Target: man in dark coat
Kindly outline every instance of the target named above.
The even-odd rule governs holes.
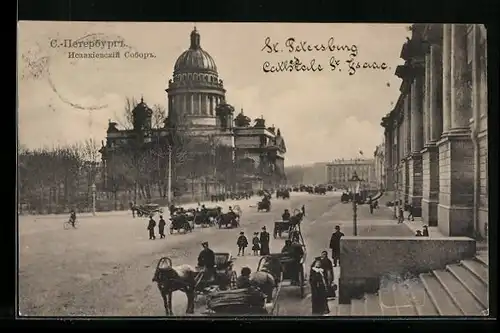
[[[260,254],[261,256],[270,254],[269,244],[270,240],[270,236],[268,232],[266,230],[266,226],[262,227],[262,231],[260,234],[260,246],[261,244]]]
[[[166,224],[165,220],[164,220],[162,215],[160,215],[160,217],[158,225],[160,237],[161,239],[164,238],[165,238],[164,229]]]
[[[208,242],[203,242],[202,245],[203,248],[198,257],[198,267],[202,269],[204,274],[201,276],[207,280],[211,279],[214,275],[215,271],[215,254],[209,247],[209,246]]]
[[[147,229],[148,229],[149,233],[149,238],[150,240],[154,240],[156,238],[155,236],[154,229],[156,225],[156,224],[155,220],[154,220],[152,215],[151,214],[149,221]]]
[[[305,218],[306,214],[305,209],[305,205],[302,205],[301,210],[302,210],[302,214]]]
[[[335,292],[333,289],[334,274],[332,261],[328,258],[328,254],[327,251],[322,251],[321,256],[316,258],[315,257],[315,261],[319,260],[321,263],[321,268],[322,268],[324,272],[327,285],[328,293],[330,297],[335,297]]]
[[[333,266],[336,267],[339,262],[340,256],[340,243],[341,237],[345,235],[340,231],[340,226],[337,225],[335,228],[335,232],[332,235],[330,241],[330,248],[332,251]]]

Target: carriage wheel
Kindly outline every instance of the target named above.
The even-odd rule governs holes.
[[[304,270],[303,266],[301,266],[299,274],[299,279],[300,293],[300,297],[303,298],[305,297],[305,281]]]
[[[237,285],[237,275],[236,271],[232,270],[230,274],[230,289],[236,289]]]

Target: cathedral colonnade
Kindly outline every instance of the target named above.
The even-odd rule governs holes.
[[[451,236],[478,236],[487,237],[488,209],[487,142],[487,104],[486,29],[482,24],[414,24],[412,28],[412,37],[402,46],[401,57],[406,63],[396,69],[396,75],[402,79],[401,93],[395,108],[381,121],[385,131],[385,166],[388,192],[394,191],[394,200],[413,205],[414,217],[421,217],[425,224],[438,227],[443,234]]]

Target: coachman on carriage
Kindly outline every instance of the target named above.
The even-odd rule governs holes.
[[[190,314],[194,313],[195,300],[197,294],[207,294],[215,290],[227,290],[236,288],[237,273],[233,269],[234,258],[228,253],[213,253],[215,258],[215,263],[212,274],[206,274],[207,270],[201,267],[193,267],[189,265],[185,265],[173,266],[171,259],[167,257],[163,257],[159,260],[154,273],[153,282],[156,282],[164,302],[165,311],[167,316],[173,315],[172,306],[172,293],[179,290],[185,293],[188,299],[186,313]]]
[[[288,233],[289,239],[293,230],[300,230],[300,224],[303,219],[303,212],[296,208],[291,216],[287,209],[282,216],[282,221],[278,221],[274,222],[274,226],[273,235],[274,238],[281,237],[284,232]]]
[[[271,208],[271,204],[270,197],[271,196],[265,195],[262,200],[258,202],[257,206],[257,210],[258,212],[263,211],[269,212]]]
[[[278,261],[281,265],[270,265],[270,272],[274,277],[277,282],[283,286],[285,281],[289,281],[291,286],[297,286],[299,289],[301,298],[305,297],[305,282],[306,278],[305,273],[306,248],[300,231],[295,231],[293,234],[293,240],[286,240],[284,248],[282,249],[281,253],[273,253],[260,259],[257,270],[261,270],[268,262]]]

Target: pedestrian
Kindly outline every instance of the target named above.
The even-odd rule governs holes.
[[[133,218],[135,218],[135,204],[132,202],[129,203],[130,209],[132,213]]]
[[[154,220],[152,215],[151,214],[147,229],[149,230],[149,239],[152,240],[156,239],[154,231],[154,229],[156,225],[156,221]]]
[[[414,221],[413,210],[413,206],[412,204],[408,204],[408,207],[407,208],[409,213],[408,217],[408,221],[410,221],[410,217],[411,217],[411,221]]]
[[[160,217],[159,221],[158,226],[160,237],[161,239],[165,238],[164,229],[166,224],[165,220],[164,220],[162,215],[160,215]]]
[[[262,227],[262,231],[260,234],[260,247],[261,245],[260,254],[261,256],[268,255],[269,255],[270,251],[269,248],[270,236],[268,232],[266,230],[266,226]]]
[[[303,217],[307,216],[306,215],[305,209],[305,205],[302,205],[301,209]]]
[[[242,230],[237,240],[238,252],[238,256],[240,256],[240,253],[243,257],[244,255],[245,249],[248,245],[248,241]]]
[[[335,231],[332,235],[330,241],[330,248],[332,252],[333,266],[336,267],[339,265],[340,253],[340,243],[341,237],[345,236],[344,235],[340,230],[340,226],[336,225],[338,226],[335,226]]]
[[[369,206],[370,214],[373,214],[374,206],[374,204],[372,200],[372,199],[371,195],[368,200],[369,202]]]
[[[312,267],[311,267],[309,280],[311,288],[312,314],[315,315],[324,315],[329,313],[328,301],[327,296],[327,283],[325,277],[324,271],[321,267],[321,260],[315,260]]]
[[[401,206],[398,206],[398,224],[400,224],[404,222],[404,214],[403,210]]]
[[[428,228],[425,224],[423,227],[423,236],[428,237],[429,237],[429,233]]]
[[[327,285],[327,289],[328,295],[326,296],[330,297],[335,298],[335,288],[333,287],[334,283],[334,278],[333,265],[332,261],[328,258],[328,252],[326,251],[321,251],[321,256],[316,258],[315,260],[319,260],[321,263],[321,267],[324,271],[325,278]]]
[[[259,232],[254,232],[254,236],[252,240],[253,248],[252,246],[253,255],[258,255],[260,250],[260,245]]]

